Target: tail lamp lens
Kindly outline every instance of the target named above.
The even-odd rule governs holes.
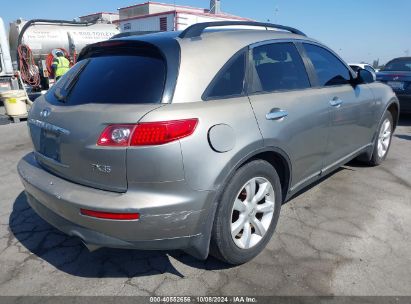
[[[131,146],[152,145],[159,145],[171,142],[188,136],[192,134],[197,126],[198,120],[196,119],[190,119],[186,120],[168,121],[163,122],[141,123],[137,125],[134,131],[130,144]]]
[[[130,137],[130,135],[134,129],[135,125],[111,125],[106,128],[100,136],[98,140],[97,145],[102,146],[128,146]]]
[[[186,120],[179,120],[155,122],[141,123],[134,125],[110,125],[105,129],[98,140],[97,145],[102,146],[137,146],[162,145],[189,136],[194,133],[195,130],[198,123],[198,119],[188,119]]]

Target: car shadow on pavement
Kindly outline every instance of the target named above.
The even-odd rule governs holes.
[[[394,136],[400,139],[407,140],[411,141],[411,135],[396,135]]]
[[[36,258],[42,259],[58,269],[72,275],[82,277],[123,277],[128,278],[169,273],[181,277],[185,276],[175,266],[184,270],[184,265],[195,268],[207,270],[226,269],[231,266],[211,257],[204,261],[200,261],[181,251],[143,251],[103,248],[93,252],[89,252],[82,243],[79,238],[68,236],[55,228],[38,216],[28,204],[24,191],[15,200],[9,220],[10,230],[18,241]]]
[[[404,127],[411,126],[411,114],[401,114],[400,118],[399,119],[398,125],[401,126],[406,126]]]

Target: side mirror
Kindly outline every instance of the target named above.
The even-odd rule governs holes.
[[[369,71],[364,69],[359,69],[357,73],[357,78],[355,79],[355,83],[356,85],[361,84],[373,83],[375,80],[375,78],[373,74]]]

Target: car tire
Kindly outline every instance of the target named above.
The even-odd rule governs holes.
[[[246,164],[239,169],[230,180],[223,191],[220,202],[217,208],[212,231],[211,242],[211,254],[217,258],[229,264],[236,265],[246,263],[258,255],[266,246],[273,234],[277,224],[280,212],[282,201],[282,197],[280,180],[276,171],[269,163],[263,160],[255,160]],[[235,233],[239,228],[244,221],[243,229]]]
[[[374,148],[373,153],[368,165],[373,166],[377,166],[381,164],[386,158],[388,154],[391,145],[392,137],[394,129],[393,118],[392,114],[388,111],[386,111],[379,126],[376,136],[374,144]]]

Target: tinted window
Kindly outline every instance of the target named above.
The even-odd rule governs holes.
[[[317,75],[320,86],[329,86],[347,84],[350,82],[351,77],[350,73],[348,69],[337,57],[327,50],[321,47],[309,44],[304,44],[307,54],[314,66],[315,71]]]
[[[157,103],[161,102],[164,86],[166,74],[166,69],[164,60],[156,56],[142,55],[115,55],[113,54],[85,59],[77,63],[69,72],[65,74],[47,94],[47,98],[56,98],[68,104],[72,105],[90,103],[130,104],[147,103]]]
[[[411,58],[397,58],[399,59],[395,59],[387,63],[383,70],[386,71],[411,71]]]
[[[212,87],[208,94],[208,98],[217,98],[233,96],[242,94],[244,89],[245,67],[245,52],[232,61],[228,65],[220,74],[217,79],[212,85]]]
[[[264,45],[253,49],[253,58],[254,74],[252,86],[253,86],[252,91],[255,92],[263,91],[267,92],[281,90],[289,90],[302,89],[310,87],[309,79],[302,60],[294,44],[290,43],[276,43],[274,44]]]

